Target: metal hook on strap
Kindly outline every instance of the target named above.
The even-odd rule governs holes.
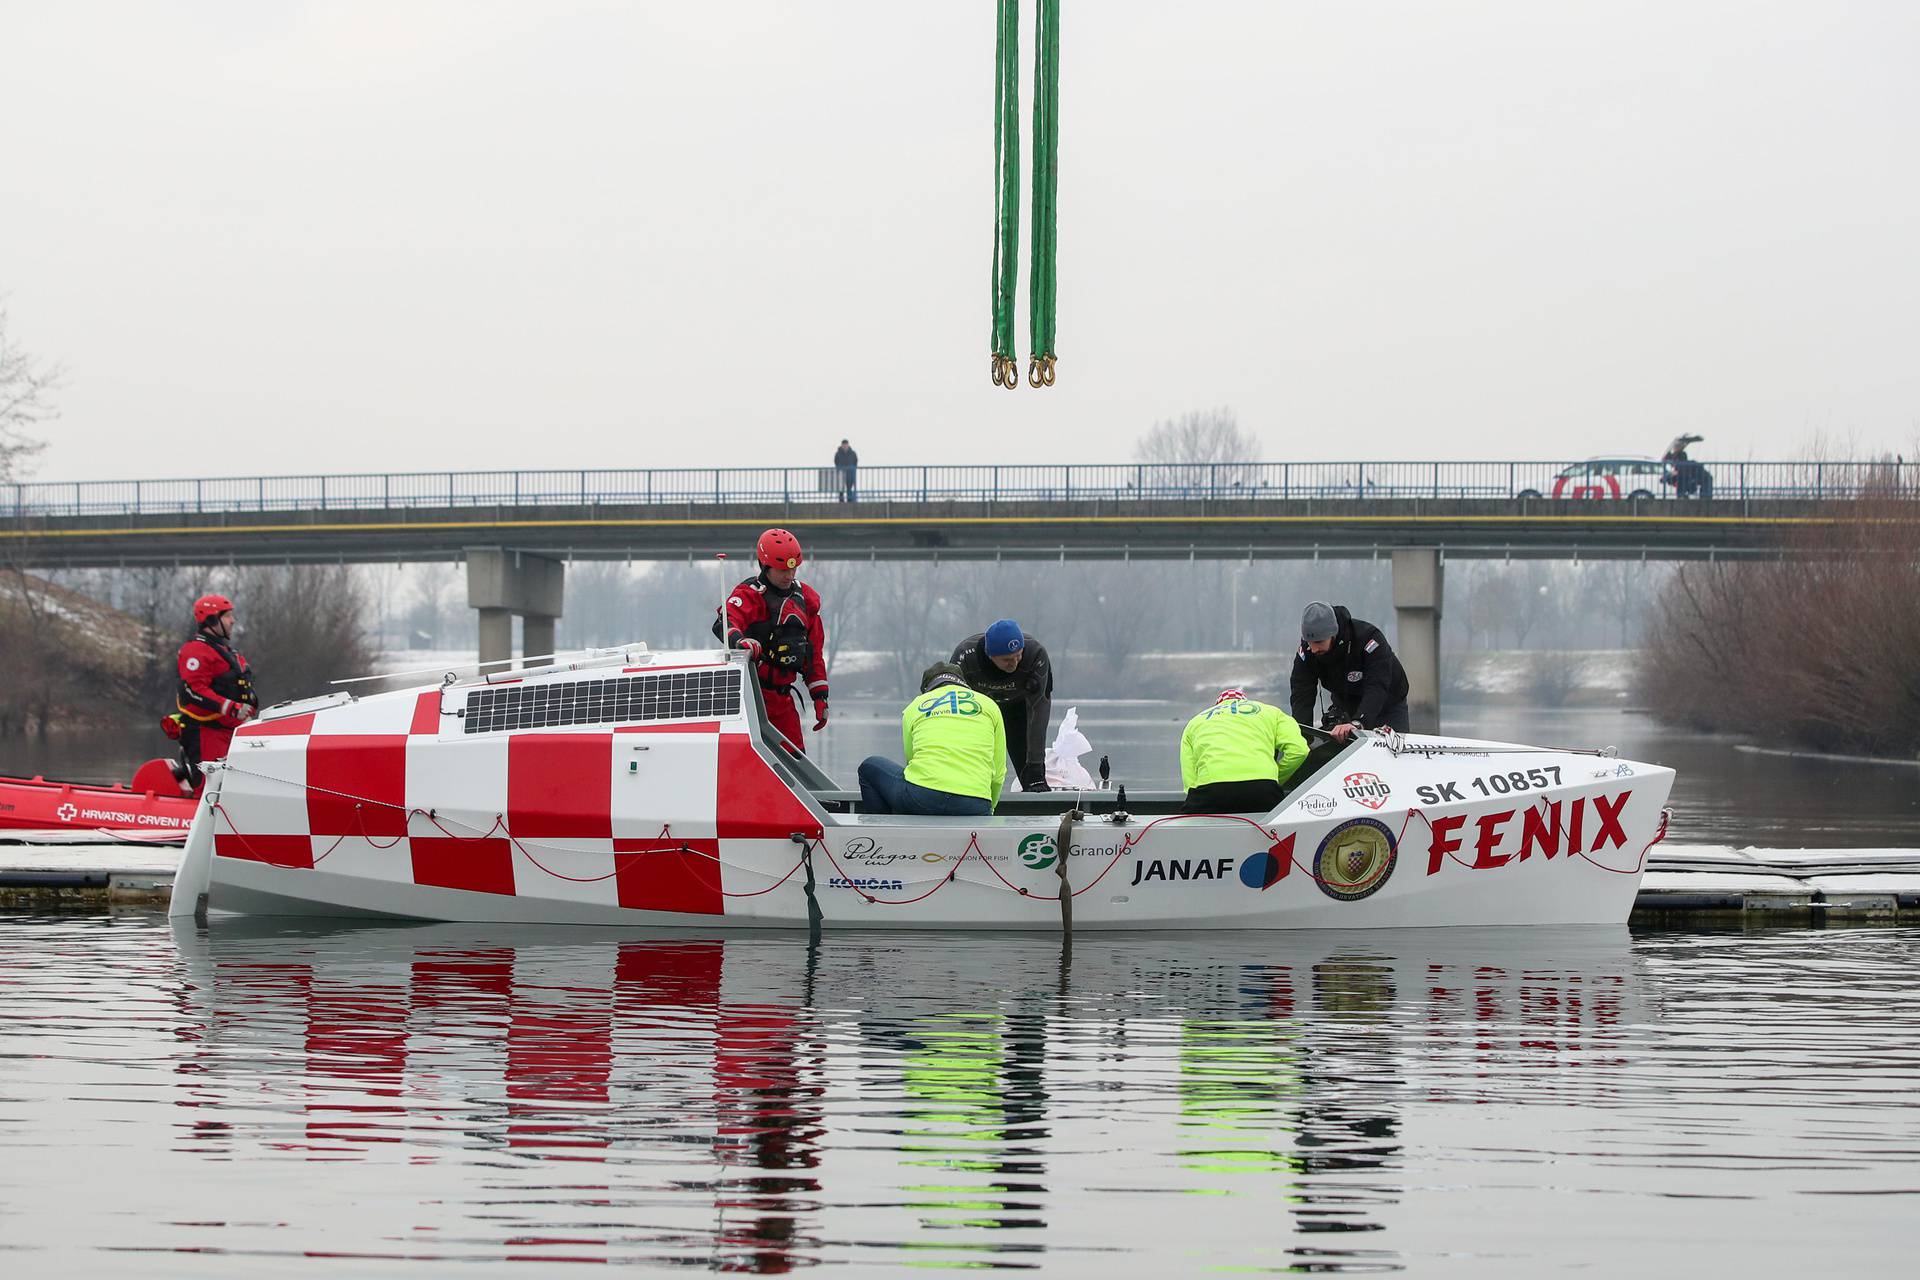
[[[1034,388],[1039,388],[1044,385],[1042,373],[1042,359],[1039,355],[1030,356],[1027,376],[1029,385]]]
[[[1045,386],[1055,386],[1056,376],[1057,357],[1050,354],[1042,358],[1042,381]]]

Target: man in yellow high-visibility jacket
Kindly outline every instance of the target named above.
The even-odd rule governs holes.
[[[1213,706],[1191,718],[1181,738],[1181,773],[1187,793],[1183,813],[1240,813],[1267,812],[1277,808],[1283,798],[1282,785],[1293,775],[1307,755],[1308,747],[1296,720],[1277,707],[1248,698],[1238,689],[1223,690]]]
[[[1005,731],[1001,712],[992,699],[971,689],[958,666],[939,662],[923,674],[921,694],[906,705],[901,716],[905,766],[879,756],[868,757],[858,768],[862,812],[938,815],[990,815],[1004,787],[1007,765]]]

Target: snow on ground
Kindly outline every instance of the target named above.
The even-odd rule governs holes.
[[[1565,681],[1566,689],[1586,693],[1612,693],[1624,699],[1633,688],[1636,650],[1526,651],[1477,651],[1443,656],[1447,688],[1465,693],[1524,696],[1548,674]]]
[[[425,672],[457,671],[474,668],[477,664],[477,655],[472,648],[442,650],[430,649],[386,650],[376,654],[369,674],[381,675],[412,671]]]

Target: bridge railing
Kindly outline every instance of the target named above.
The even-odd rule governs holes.
[[[831,504],[844,498],[839,472],[825,467],[582,469],[374,473],[30,483],[0,485],[0,515],[65,516],[518,506],[612,506],[744,503]],[[1348,500],[1393,499],[1500,500],[1584,497],[1672,499],[1676,491],[1656,465],[1614,470],[1552,461],[1399,461],[1170,464],[1125,463],[1052,465],[937,464],[860,467],[855,495],[860,502],[1075,502],[1088,500]],[[1703,462],[1712,480],[1711,500],[1920,498],[1920,463],[1844,462]]]

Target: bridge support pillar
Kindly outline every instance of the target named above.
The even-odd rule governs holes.
[[[556,627],[557,619],[553,617],[529,614],[524,617],[522,651],[524,655],[548,655],[554,653],[556,648]],[[550,665],[551,659],[543,658],[526,665]]]
[[[478,611],[478,661],[485,663],[503,662],[513,657],[513,612],[502,608],[482,608]]]
[[[1392,554],[1392,589],[1397,621],[1397,652],[1410,683],[1409,706],[1411,730],[1417,733],[1439,732],[1440,646],[1443,582],[1443,567],[1439,549],[1417,548],[1396,550]]]
[[[497,548],[469,549],[466,553],[469,605],[479,611],[479,662],[503,662],[512,657],[512,618],[517,614],[523,618],[523,656],[553,653],[556,622],[563,612],[565,563],[547,557]]]

